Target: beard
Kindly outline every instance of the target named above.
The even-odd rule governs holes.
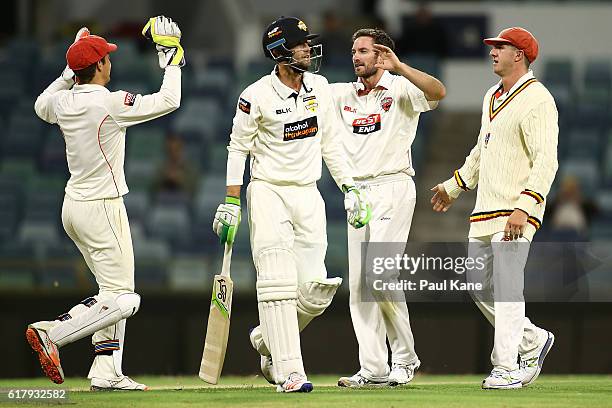
[[[359,67],[354,67],[354,70],[357,77],[364,78],[368,78],[376,74],[378,70],[378,69],[373,66],[369,67],[365,65],[361,65],[360,67],[364,70],[358,73],[357,68]]]

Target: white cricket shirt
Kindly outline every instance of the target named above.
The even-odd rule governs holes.
[[[385,71],[374,89],[364,95],[364,85],[360,82],[331,84],[336,110],[340,113],[344,128],[342,140],[345,149],[351,161],[351,175],[358,179],[370,178],[402,172],[414,176],[411,157],[411,145],[415,138],[420,113],[437,108],[437,101],[429,102],[422,91],[404,77]]]
[[[265,76],[245,89],[239,97],[228,148],[227,185],[242,185],[246,156],[251,155],[251,179],[261,180],[280,185],[306,185],[317,181],[321,177],[322,157],[338,186],[355,184],[349,174],[347,159],[341,145],[340,133],[342,129],[338,125],[338,117],[335,111],[329,83],[324,77],[307,72],[303,76],[303,84],[298,93],[281,82],[275,71]]]
[[[37,115],[46,122],[59,125],[65,141],[68,166],[71,175],[65,190],[66,194],[74,200],[91,200],[120,197],[128,192],[124,171],[125,145],[125,136],[127,127],[151,120],[173,111],[179,107],[181,96],[181,71],[179,67],[172,66],[165,69],[164,79],[159,92],[149,95],[134,94],[124,91],[111,92],[103,86],[90,84],[72,86],[73,81],[67,81],[59,77],[36,99],[35,108]]]

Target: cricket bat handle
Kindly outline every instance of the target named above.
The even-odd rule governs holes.
[[[230,272],[231,260],[233,245],[232,245],[225,243],[223,260],[221,274],[223,276],[230,277]]]

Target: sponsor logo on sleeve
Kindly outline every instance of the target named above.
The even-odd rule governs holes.
[[[364,118],[358,118],[353,121],[353,133],[360,134],[369,134],[377,131],[381,129],[381,114],[372,114]]]
[[[353,108],[349,106],[345,105],[343,109],[343,110],[347,112],[356,113],[356,108]]]
[[[247,114],[250,114],[251,108],[251,103],[248,101],[242,98],[239,98],[238,104],[238,108],[243,112]]]
[[[129,106],[133,106],[135,102],[136,98],[136,95],[132,93],[126,92],[124,99],[124,105]]]
[[[386,97],[381,100],[381,105],[382,109],[386,112],[388,112],[393,102],[393,98],[391,97]]]
[[[313,116],[300,121],[289,123],[284,125],[284,135],[283,140],[288,141],[313,137],[317,134],[318,130],[318,125],[317,116]]]

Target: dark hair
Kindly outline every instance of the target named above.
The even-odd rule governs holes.
[[[381,29],[377,28],[372,29],[368,28],[364,28],[358,30],[353,34],[352,39],[353,42],[358,38],[366,36],[373,39],[375,44],[383,45],[395,51],[395,43],[387,33]]]
[[[97,67],[97,62],[83,69],[74,71],[75,75],[78,80],[78,84],[86,84],[90,83],[95,75]],[[106,61],[106,57],[104,57],[99,61],[104,65]]]

